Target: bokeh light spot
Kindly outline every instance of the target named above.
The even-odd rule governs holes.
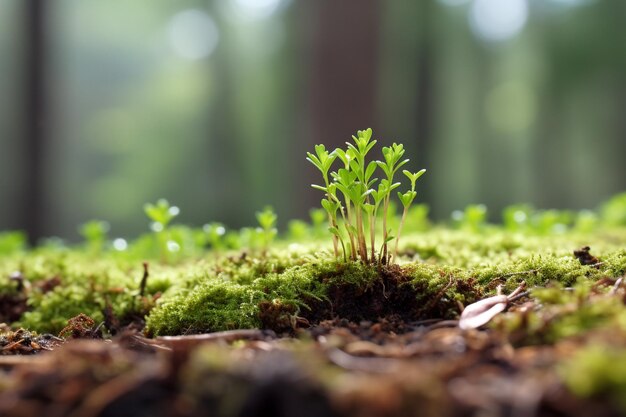
[[[471,7],[469,14],[469,20],[470,26],[475,35],[484,40],[489,41],[504,41],[514,37],[524,28],[528,18],[528,7],[527,0],[475,0]]]
[[[232,4],[235,12],[239,17],[250,20],[260,20],[268,18],[274,14],[283,6],[284,0],[233,0]]]
[[[470,0],[437,0],[442,4],[452,7],[461,6],[466,4],[470,2]]]
[[[169,41],[176,54],[183,58],[191,60],[198,60],[207,57],[213,52],[217,45],[219,40],[219,32],[216,25],[211,17],[206,13],[200,10],[193,9],[189,9],[180,12],[173,16],[170,21],[168,27],[168,35]]]
[[[128,244],[126,240],[122,238],[116,238],[113,242],[112,244],[114,249],[117,251],[123,251],[127,249],[128,248]]]

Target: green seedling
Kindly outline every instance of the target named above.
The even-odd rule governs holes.
[[[487,215],[487,207],[482,204],[467,205],[464,211],[456,210],[452,213],[452,220],[462,229],[478,233],[483,229],[486,223]]]
[[[592,211],[588,210],[582,210],[577,214],[574,226],[574,230],[578,232],[585,233],[590,233],[598,227],[599,220],[598,216]]]
[[[26,235],[22,232],[17,231],[1,232],[0,235],[0,254],[6,255],[26,249],[27,243]]]
[[[256,213],[256,218],[260,226],[260,231],[262,235],[263,243],[263,248],[265,252],[266,252],[277,234],[276,224],[277,218],[276,214],[271,207],[267,206],[264,210]]]
[[[609,226],[626,226],[626,192],[615,195],[601,206],[601,213],[602,221]]]
[[[414,204],[409,211],[407,215],[407,221],[404,227],[409,227],[413,230],[418,231],[425,231],[429,229],[431,225],[429,218],[429,213],[430,209],[427,204]]]
[[[568,226],[572,224],[574,216],[571,212],[558,210],[545,210],[541,211],[537,211],[531,218],[531,223],[534,231],[540,235],[555,234],[562,234],[568,230]]]
[[[323,235],[326,231],[328,227],[327,220],[327,212],[322,208],[314,208],[309,211],[309,215],[311,220],[313,234],[315,237],[319,237]]]
[[[330,153],[321,145],[315,145],[316,155],[309,153],[307,159],[317,167],[322,174],[324,185],[312,185],[313,188],[323,191],[327,196],[321,203],[329,218],[329,230],[333,236],[335,255],[338,256],[338,243],[341,243],[344,259],[359,260],[365,263],[389,263],[388,244],[393,238],[388,227],[391,192],[401,185],[393,181],[397,171],[409,161],[402,158],[405,152],[402,145],[396,144],[382,149],[384,161],[367,161],[367,155],[378,142],[372,139],[372,129],[359,130],[356,136],[352,136],[353,143],[347,142],[347,150],[339,148]],[[382,207],[382,226],[383,242],[377,257],[375,250],[376,244],[376,222],[380,207]],[[406,198],[407,210],[415,196],[415,181],[423,174],[423,170],[409,177],[412,182],[412,189],[408,193],[413,196],[410,202]],[[343,166],[335,171],[330,172],[333,162],[338,159]],[[379,181],[374,175],[378,168],[386,177]]]
[[[289,221],[287,226],[288,234],[289,239],[293,240],[300,241],[307,239],[310,234],[310,227],[305,221],[296,219]]]
[[[97,254],[101,252],[107,238],[107,234],[110,228],[109,223],[103,221],[93,220],[82,225],[79,229],[80,234],[85,240],[88,251],[94,254]]]
[[[503,225],[505,229],[512,232],[516,232],[528,229],[530,226],[530,220],[534,212],[534,210],[532,206],[524,204],[517,204],[515,205],[511,205],[504,208],[502,214]]]
[[[387,244],[392,239],[389,235],[389,231],[387,225],[389,207],[391,192],[401,184],[399,183],[394,183],[393,180],[396,172],[410,160],[406,159],[400,161],[405,152],[403,145],[394,144],[390,147],[384,147],[382,151],[385,161],[377,161],[377,163],[386,176],[389,186],[384,197],[383,216],[383,248],[381,256],[383,260],[387,260]]]
[[[173,251],[177,251],[180,247],[177,243],[169,240],[169,234],[167,228],[170,223],[180,212],[179,208],[175,206],[170,206],[169,202],[165,199],[160,199],[154,204],[148,203],[144,205],[144,211],[148,217],[152,222],[150,226],[151,229],[155,234],[161,254],[161,258],[166,262],[168,252]]]
[[[170,206],[169,202],[165,199],[159,199],[156,204],[152,204],[148,203],[144,205],[144,211],[151,221],[152,219],[151,229],[156,232],[164,231],[169,224],[180,212],[179,208],[175,206]]]
[[[415,173],[411,173],[409,170],[404,170],[403,173],[411,182],[411,189],[403,194],[398,191],[398,196],[403,206],[403,212],[398,230],[394,251],[394,258],[397,257],[398,245],[404,223],[405,223],[407,214],[411,205],[416,197],[417,193],[415,190],[416,182],[427,170],[423,169]]]
[[[329,177],[329,170],[336,157],[336,154],[331,154],[326,150],[325,146],[320,144],[315,146],[315,155],[307,151],[307,160],[316,166],[322,174],[324,186],[312,185],[313,187],[326,193],[326,200],[322,200],[322,205],[326,211],[328,216],[329,226],[331,229],[337,226],[336,214],[338,209],[336,196],[335,195],[335,188],[330,186]],[[333,243],[335,256],[338,256],[338,236],[333,233]]]
[[[220,250],[224,249],[225,245],[225,239],[226,229],[223,224],[215,222],[203,225],[203,231],[206,237],[207,243],[215,250]]]

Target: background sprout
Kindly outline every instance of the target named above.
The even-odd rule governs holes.
[[[621,193],[613,197],[601,206],[601,216],[604,223],[609,226],[626,226],[626,191],[625,193]]]
[[[474,232],[478,232],[484,228],[487,218],[487,208],[484,204],[467,205],[464,211],[455,210],[452,214],[453,220],[463,229]]]
[[[411,189],[403,194],[398,191],[398,196],[403,206],[403,212],[398,230],[394,252],[394,258],[397,257],[398,246],[403,226],[405,222],[408,211],[417,194],[415,190],[416,182],[427,170],[423,169],[415,173],[411,173],[410,171],[406,170],[403,171],[404,175],[410,180],[411,184]]]
[[[148,203],[144,205],[144,211],[149,218],[154,222],[151,226],[153,231],[158,232],[164,230],[168,225],[180,212],[179,208],[175,206],[170,206],[169,202],[165,199],[160,199],[154,204]]]
[[[219,250],[224,249],[225,245],[224,237],[226,233],[226,228],[222,223],[215,222],[203,225],[203,231],[206,237],[208,243],[212,249]]]
[[[148,217],[152,222],[150,226],[155,235],[160,251],[162,260],[167,262],[167,254],[171,251],[176,251],[181,247],[174,244],[177,242],[170,242],[167,228],[169,224],[180,212],[179,208],[175,206],[170,206],[169,202],[165,199],[160,199],[154,204],[148,203],[144,205],[144,211]]]
[[[272,207],[266,206],[264,210],[256,213],[256,217],[261,229],[263,237],[263,241],[264,251],[267,251],[274,238],[277,234],[276,224],[277,216]]]
[[[582,210],[577,214],[574,226],[574,230],[583,233],[590,233],[597,228],[599,223],[599,219],[597,215],[593,211],[587,210]]]
[[[288,222],[287,227],[288,235],[289,239],[301,241],[307,239],[310,234],[310,229],[309,225],[304,220],[295,219]]]
[[[26,249],[27,245],[27,240],[26,236],[23,232],[15,231],[9,231],[0,233],[0,254],[5,255],[21,251]]]
[[[534,210],[532,206],[525,204],[517,204],[505,207],[502,212],[502,219],[505,229],[509,231],[514,232],[525,230],[530,227],[530,220],[534,212]]]
[[[83,224],[79,229],[79,232],[84,239],[88,250],[93,253],[96,254],[101,252],[104,246],[104,244],[107,238],[107,234],[110,229],[110,224],[104,221],[93,220]]]
[[[575,215],[571,212],[551,209],[552,210],[544,210],[535,212],[531,219],[531,223],[535,232],[541,235],[545,235],[555,233],[557,234],[566,232],[569,226],[573,223]]]
[[[322,236],[327,229],[328,225],[327,224],[327,215],[326,211],[322,208],[312,208],[309,212],[310,219],[312,224],[313,234],[316,237]]]

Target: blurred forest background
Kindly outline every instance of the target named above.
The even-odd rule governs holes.
[[[111,222],[113,235],[131,237],[148,229],[142,205],[163,196],[181,208],[180,222],[196,225],[218,220],[232,227],[255,224],[254,213],[269,203],[275,207],[282,225],[291,218],[305,218],[322,196],[308,185],[318,180],[316,169],[305,161],[305,152],[320,142],[330,147],[342,145],[356,130],[371,127],[381,143],[404,142],[412,169],[428,168],[418,187],[418,201],[429,203],[433,219],[448,219],[452,210],[474,203],[486,203],[493,221],[505,205],[524,201],[540,208],[593,208],[614,193],[626,190],[626,2],[622,0],[430,0],[408,1],[358,0],[223,0],[205,1],[131,0],[0,0],[0,229],[28,229],[32,238],[55,235],[77,240],[77,225],[93,218]]]

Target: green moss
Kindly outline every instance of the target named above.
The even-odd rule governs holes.
[[[512,231],[482,222],[479,233],[470,228],[453,229],[430,225],[420,213],[415,221],[407,220],[407,230],[399,249],[400,269],[343,262],[330,255],[331,247],[322,233],[322,244],[312,234],[302,241],[277,240],[267,254],[255,249],[228,251],[226,247],[207,251],[202,240],[189,238],[204,232],[179,226],[171,227],[173,238],[179,243],[180,251],[163,262],[151,236],[140,237],[123,252],[103,249],[99,254],[81,248],[71,249],[55,243],[27,252],[14,236],[8,240],[17,242],[0,255],[0,296],[28,298],[28,311],[15,323],[41,332],[58,332],[72,316],[83,313],[91,316],[98,322],[104,319],[103,311],[109,304],[118,318],[147,313],[147,331],[154,335],[211,331],[247,327],[267,327],[286,332],[300,319],[315,321],[342,314],[355,320],[368,319],[395,313],[409,319],[436,317],[453,318],[458,317],[459,307],[495,293],[500,284],[507,293],[524,280],[531,289],[558,283],[559,287],[582,286],[606,277],[618,277],[626,274],[626,232],[618,227],[605,228],[601,222],[593,233],[573,229],[560,234],[542,234],[529,227]],[[577,316],[564,313],[549,326],[549,336],[541,334],[542,340],[557,340],[580,330],[597,328],[622,311],[592,296],[588,303],[581,306]],[[573,255],[573,250],[588,245],[601,263],[595,266],[583,266]],[[138,295],[144,259],[150,260],[150,274],[144,299]],[[524,331],[539,334],[543,317],[534,311],[526,321],[536,320],[537,326]],[[17,270],[28,285],[20,290],[17,282],[9,278]],[[558,309],[569,303],[543,302],[550,308]],[[540,292],[532,292],[540,299]]]
[[[188,294],[179,296],[163,304],[152,312],[148,319],[147,326],[147,333],[156,335],[199,333],[222,330],[241,328],[253,328],[261,325],[256,313],[258,308],[254,302],[255,297],[253,291],[246,287],[237,284],[221,282],[202,285],[194,291]]]
[[[603,344],[594,344],[580,350],[570,359],[564,362],[560,368],[560,372],[567,387],[577,396],[602,400],[608,400],[616,404],[622,411],[626,413],[626,351]]]
[[[372,269],[359,263],[339,264],[333,259],[324,259],[302,265],[291,266],[280,273],[275,272],[262,275],[245,285],[239,284],[239,279],[235,276],[227,281],[222,280],[219,276],[207,277],[204,283],[189,290],[182,291],[168,301],[161,303],[149,316],[147,322],[147,333],[153,335],[192,333],[251,327],[259,327],[263,320],[263,307],[269,303],[274,311],[274,320],[284,320],[291,322],[300,312],[301,308],[309,308],[307,302],[322,301],[327,298],[327,289],[338,283],[367,287],[376,276]]]

